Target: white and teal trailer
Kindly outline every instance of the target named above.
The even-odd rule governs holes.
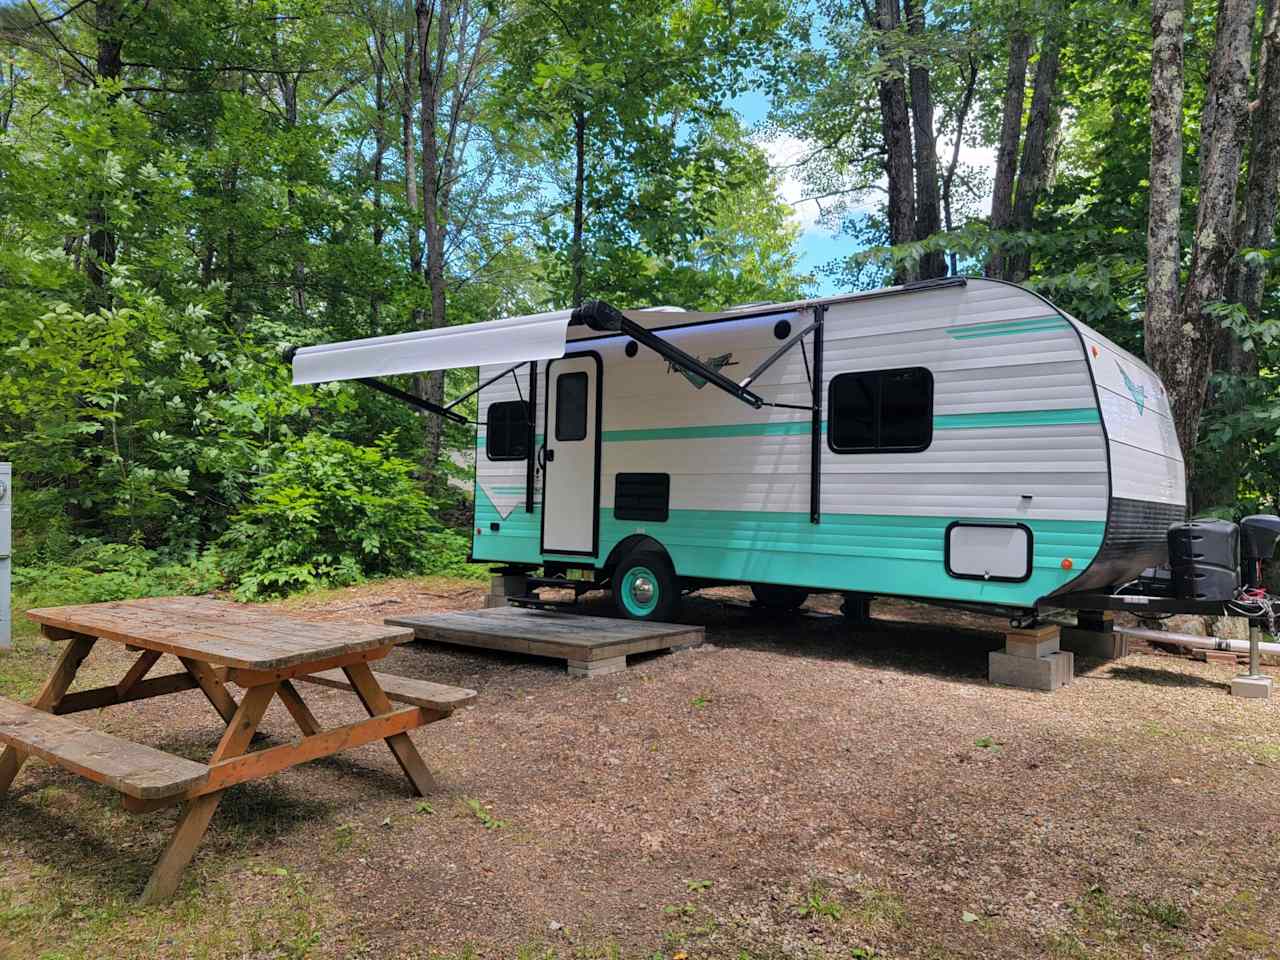
[[[473,558],[510,567],[589,571],[588,583],[611,586],[621,612],[633,617],[670,618],[683,590],[710,584],[749,583],[765,604],[796,605],[810,591],[903,596],[1029,611],[1065,594],[1119,585],[1167,559],[1166,529],[1186,513],[1184,468],[1163,385],[1144,363],[1031,291],[995,280],[950,280],[790,303],[740,307],[713,314],[664,309],[621,312],[597,301],[578,309],[295,351],[295,383],[350,379],[471,365],[479,366]]]

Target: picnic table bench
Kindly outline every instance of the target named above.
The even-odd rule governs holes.
[[[369,665],[414,636],[412,631],[379,625],[312,623],[262,609],[201,598],[150,598],[120,602],[32,610],[27,613],[51,640],[67,642],[52,674],[30,705],[0,698],[0,797],[6,793],[28,756],[36,756],[120,792],[125,809],[138,814],[179,803],[182,807],[177,826],[142,895],[143,903],[157,902],[173,894],[226,788],[379,739],[384,739],[418,796],[435,789],[432,776],[407,731],[446,717],[475,698],[472,690],[374,672]],[[227,726],[208,763],[198,762],[79,725],[65,715],[199,688]],[[99,640],[121,643],[140,655],[117,684],[68,693],[82,663]],[[369,718],[324,731],[299,693],[294,681],[353,691]],[[268,706],[278,696],[304,736],[291,742],[246,752]],[[177,656],[183,671],[147,679],[151,668],[165,655]],[[238,702],[228,684],[245,690]]]

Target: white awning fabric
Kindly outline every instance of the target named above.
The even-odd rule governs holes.
[[[571,310],[556,311],[423,331],[299,348],[293,357],[293,384],[304,384],[499,364],[558,358],[564,355]]]

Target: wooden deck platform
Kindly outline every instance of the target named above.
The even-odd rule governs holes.
[[[386,625],[412,628],[418,639],[567,660],[568,672],[573,676],[592,677],[625,670],[627,655],[695,646],[704,641],[704,627],[662,623],[642,622],[561,612],[506,607],[422,616],[387,618]]]

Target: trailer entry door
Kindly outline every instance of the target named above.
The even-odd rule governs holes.
[[[542,553],[595,555],[597,549],[599,488],[600,432],[600,358],[592,352],[555,359],[548,364],[545,398],[545,436],[538,456],[543,472]]]

